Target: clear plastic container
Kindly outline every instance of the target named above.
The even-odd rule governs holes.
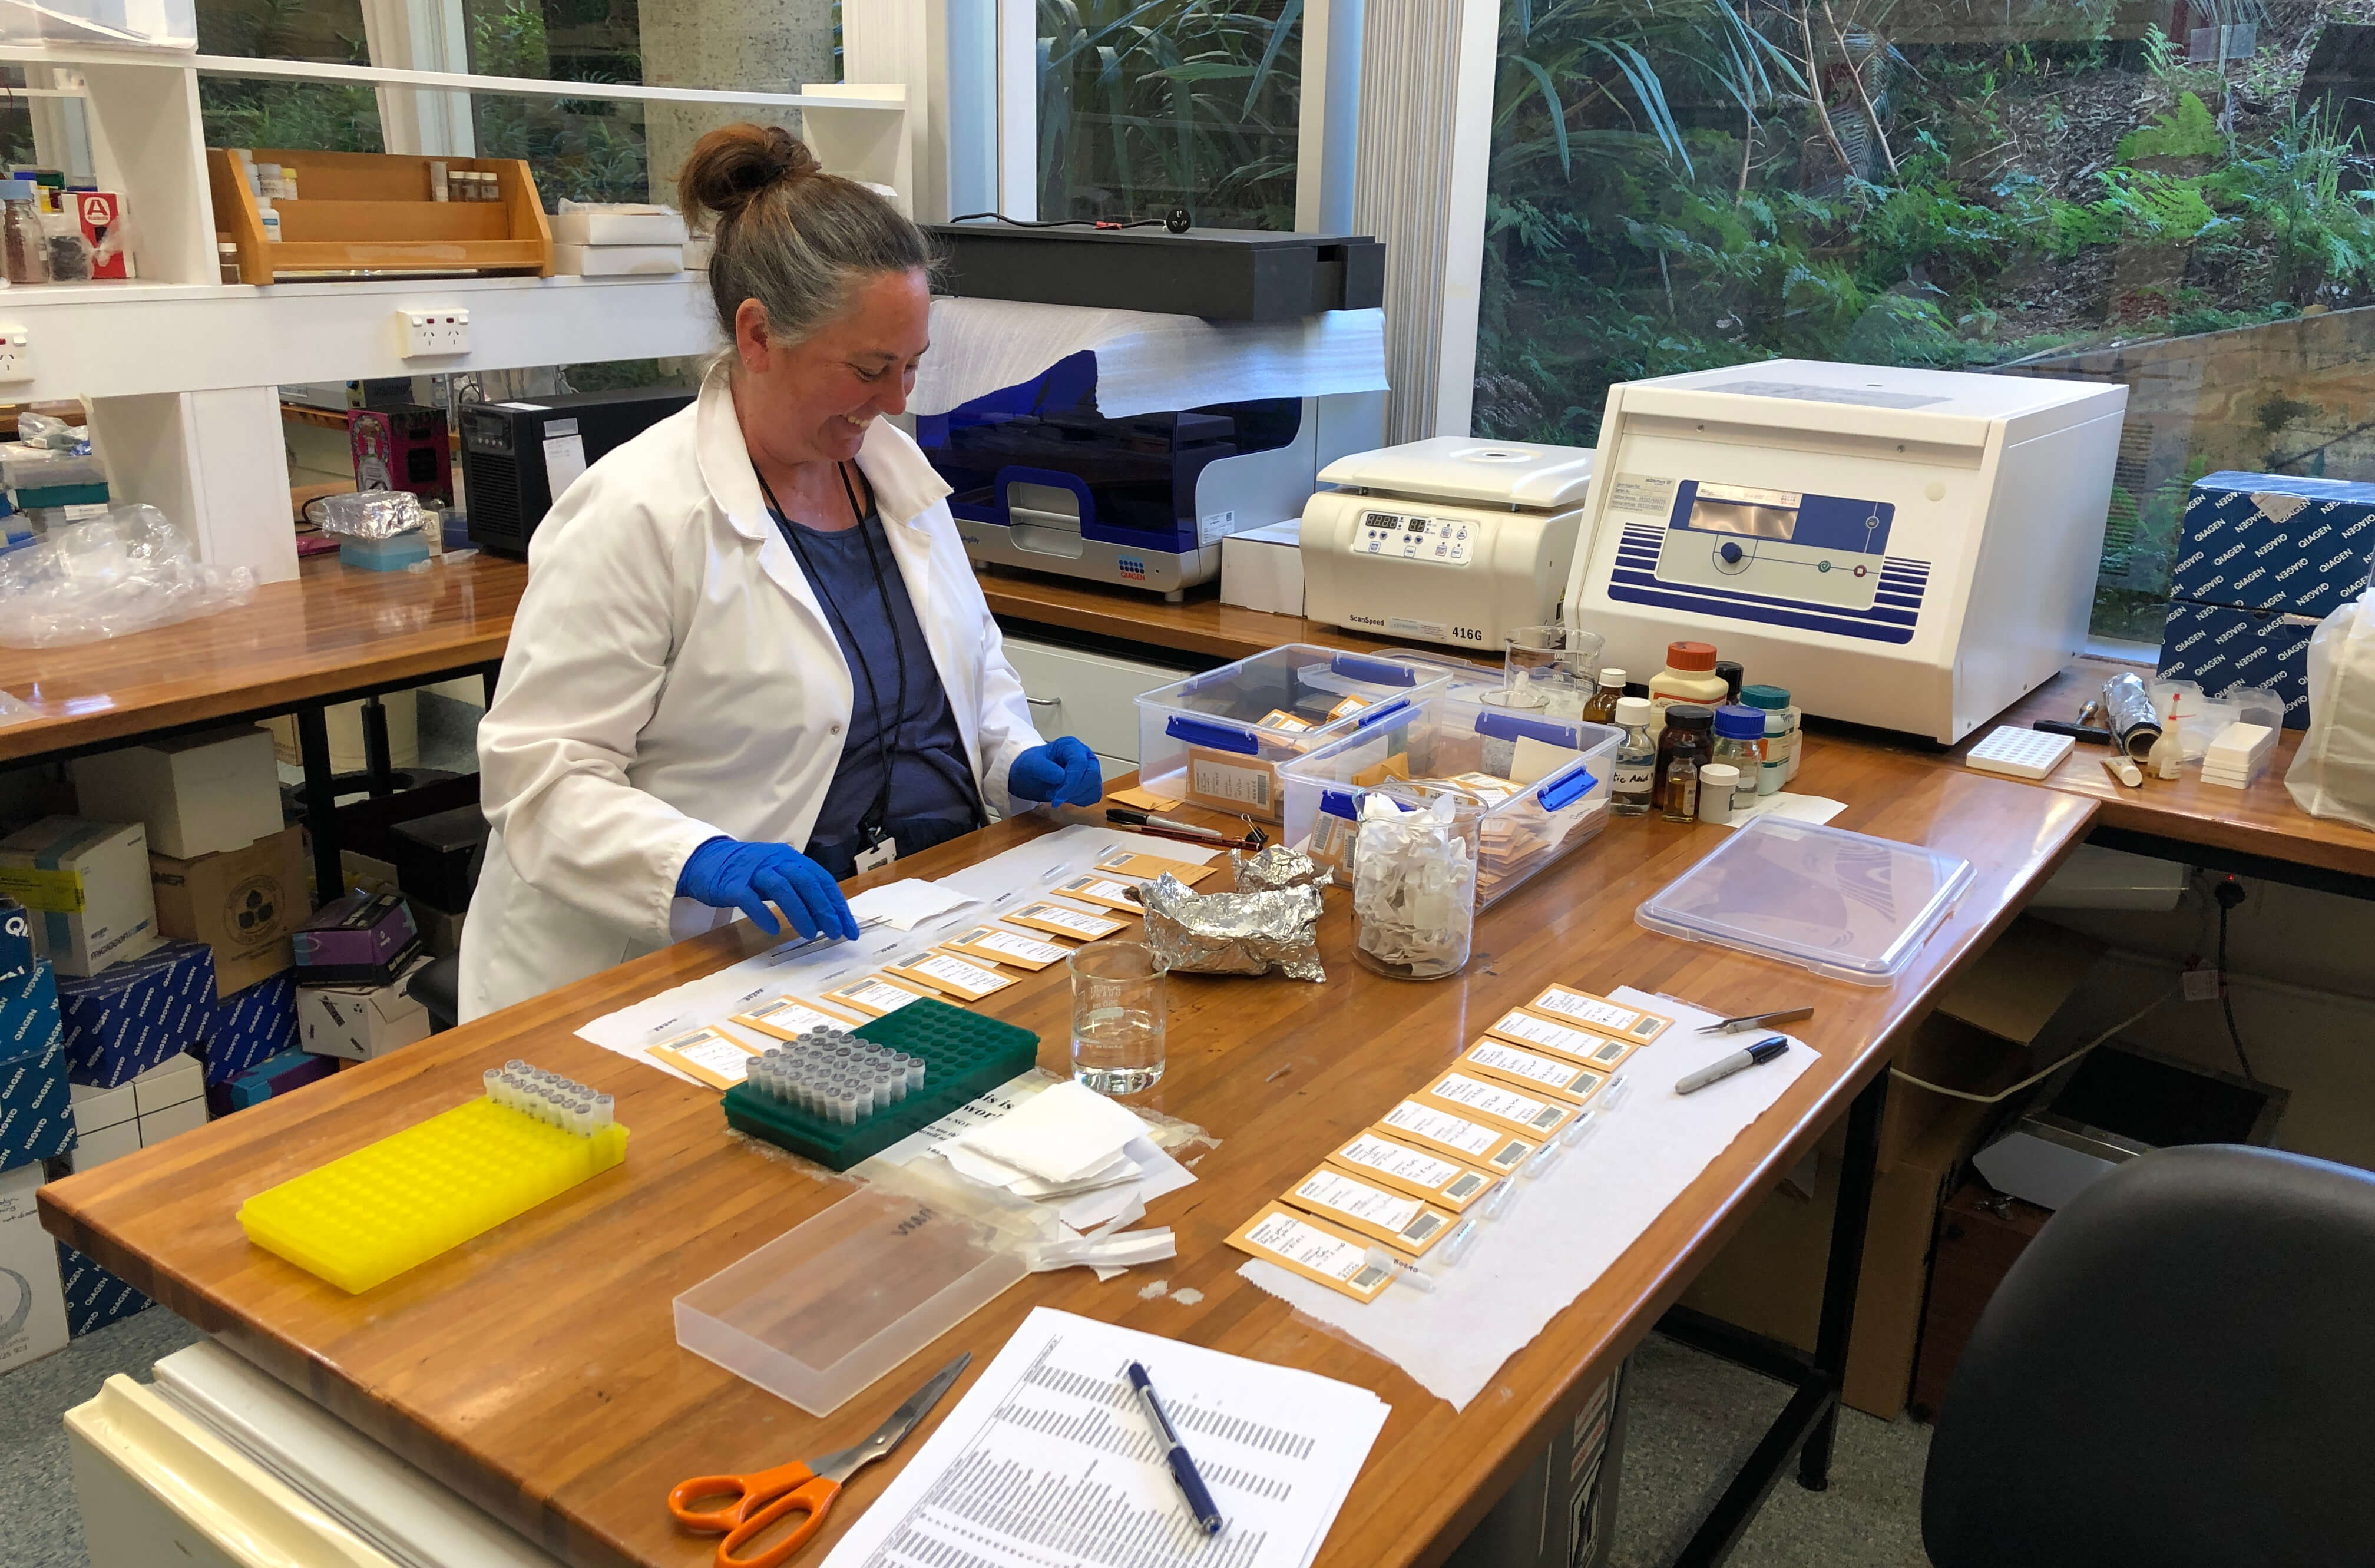
[[[1699,863],[1637,908],[1636,922],[1651,931],[1731,948],[1807,969],[1820,975],[1871,985],[1887,985],[1898,976],[1973,881],[1973,867],[1958,857],[1870,835],[1766,817],[1737,829]]]
[[[1466,967],[1471,949],[1484,801],[1462,790],[1426,795],[1396,785],[1367,793],[1353,887],[1356,958],[1365,967],[1398,979],[1447,979]],[[1393,803],[1390,813],[1378,805],[1379,796]]]
[[[0,442],[0,484],[10,489],[44,489],[106,483],[108,475],[103,462],[93,453],[74,454],[65,451],[35,447],[20,442]]]
[[[195,0],[0,0],[0,42],[54,42],[194,51],[197,42]]]
[[[1512,713],[1446,694],[1419,698],[1408,707],[1279,768],[1284,796],[1282,842],[1348,867],[1364,791],[1388,784],[1407,797],[1426,796],[1430,780],[1485,800],[1480,829],[1476,907],[1481,910],[1598,833],[1607,820],[1613,757],[1624,737],[1617,727]],[[1505,745],[1518,777],[1462,778],[1484,772],[1488,747],[1497,761]]]
[[[1022,1279],[1028,1271],[1019,1252],[996,1246],[994,1232],[971,1220],[928,1208],[892,1192],[868,1189],[854,1194],[674,1299],[674,1321],[679,1344],[815,1415],[828,1414]]]
[[[1152,793],[1267,821],[1281,819],[1279,766],[1447,688],[1452,667],[1302,644],[1287,644],[1139,696],[1140,784]]]

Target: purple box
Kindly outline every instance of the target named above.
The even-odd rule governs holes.
[[[224,1082],[208,1086],[207,1093],[211,1114],[219,1117],[290,1091],[302,1085],[332,1075],[338,1066],[337,1060],[293,1050],[271,1056]]]
[[[352,893],[327,903],[293,934],[296,978],[308,984],[387,984],[417,945],[419,937],[410,911],[400,893]]]
[[[292,974],[285,971],[223,998],[215,1008],[213,1026],[205,1051],[205,1081],[210,1085],[225,1084],[254,1067],[297,1045],[299,1034]]]
[[[72,1081],[102,1088],[114,1087],[199,1045],[207,1039],[215,1011],[216,975],[212,949],[203,942],[167,941],[136,957],[115,963],[93,977],[59,976],[57,989]]]

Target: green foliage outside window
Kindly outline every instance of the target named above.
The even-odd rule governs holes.
[[[1200,225],[1282,230],[1293,228],[1299,88],[1301,0],[1038,0],[1040,218],[1159,217],[1174,206],[1186,206]]]
[[[2193,0],[2192,17],[2256,21],[2258,48],[2239,62],[2190,64],[2185,42],[2132,20],[2145,6],[2086,0],[1507,0],[1500,40],[1476,410],[1480,433],[1590,445],[1609,383],[1781,356],[2127,380],[2134,389],[2095,616],[2097,632],[2156,642],[2177,520],[2191,479],[2213,466],[2375,476],[2375,450],[2342,378],[2173,418],[2150,402],[2172,361],[2218,368],[2368,333],[2349,374],[2375,354],[2375,329],[2315,320],[2375,302],[2375,166],[2315,95],[2294,92],[2325,20],[2370,20],[2358,5],[2288,0]]]

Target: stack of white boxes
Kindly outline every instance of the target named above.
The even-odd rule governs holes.
[[[2274,750],[2278,732],[2272,726],[2238,722],[2227,725],[2209,744],[2201,766],[2204,783],[2239,789],[2248,788],[2260,776]]]
[[[681,214],[665,206],[563,203],[563,210],[549,219],[555,248],[555,272],[566,276],[603,277],[677,273],[684,269],[687,230]]]
[[[196,1057],[182,1054],[112,1090],[77,1083],[69,1088],[77,1140],[71,1158],[77,1173],[202,1125],[207,1120],[202,1066]]]

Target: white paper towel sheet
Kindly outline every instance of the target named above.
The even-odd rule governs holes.
[[[1238,1271],[1247,1279],[1397,1363],[1431,1392],[1461,1409],[1489,1385],[1502,1364],[1604,1272],[1693,1181],[1814,1061],[1817,1053],[1793,1038],[1787,1055],[1684,1097],[1672,1091],[1674,1081],[1761,1036],[1696,1034],[1719,1017],[1624,987],[1613,998],[1676,1018],[1676,1028],[1625,1066],[1631,1094],[1580,1147],[1568,1150],[1542,1179],[1521,1183],[1512,1208],[1493,1221],[1459,1266],[1441,1274],[1432,1293],[1396,1284],[1365,1306],[1270,1263],[1248,1260]]]
[[[1097,356],[1097,412],[1110,419],[1247,399],[1380,391],[1387,389],[1382,310],[1336,311],[1275,323],[1213,322],[1192,316],[987,300],[939,298],[930,306],[931,349],[920,364],[908,407],[918,416],[942,415],[975,398],[1034,380],[1061,360],[1086,349]]]

